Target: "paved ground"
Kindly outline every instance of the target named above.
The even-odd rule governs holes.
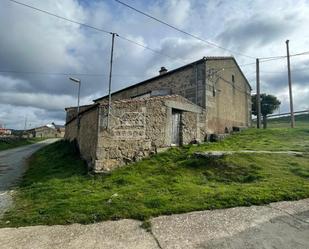
[[[265,206],[242,207],[220,210],[196,212],[185,214],[159,217],[152,220],[153,228],[153,233],[160,243],[162,248],[181,248],[238,249],[268,249],[272,248],[285,249],[309,249],[309,199],[300,201],[275,203]]]
[[[243,207],[210,211],[192,212],[192,213],[158,217],[151,220],[152,232],[147,232],[140,227],[141,222],[130,220],[110,221],[87,225],[76,224],[67,226],[40,226],[20,228],[8,228],[0,229],[0,248],[6,249],[19,248],[31,249],[72,248],[99,248],[114,249],[118,248],[133,249],[159,249],[181,248],[212,249],[268,249],[272,248],[289,249],[309,249],[309,199],[292,202],[283,202],[262,206]]]
[[[45,146],[58,140],[59,139],[48,139],[35,144],[23,146],[18,148],[0,151],[0,218],[3,213],[8,207],[11,203],[11,199],[10,190],[16,183],[25,171],[26,167],[26,159],[32,154],[39,149]]]

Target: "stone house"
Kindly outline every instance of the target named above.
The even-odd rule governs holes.
[[[26,137],[49,138],[63,138],[65,134],[65,127],[62,125],[57,125],[53,123],[51,124],[33,128],[26,131]]]
[[[251,126],[251,86],[233,57],[205,57],[199,60],[168,72],[163,66],[159,75],[152,78],[113,93],[111,111],[108,116],[108,96],[94,100],[94,104],[81,107],[78,117],[76,107],[66,108],[67,113],[65,138],[69,140],[76,140],[78,144],[81,154],[95,172],[106,172],[120,166],[140,159],[168,147],[191,143],[202,142],[208,139],[211,134],[227,133],[236,128]]]

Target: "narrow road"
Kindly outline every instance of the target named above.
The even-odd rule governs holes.
[[[51,249],[55,248],[64,249],[74,249],[78,248],[89,249],[250,249],[268,249],[272,248],[289,249],[309,249],[309,198],[298,201],[273,203],[263,206],[240,207],[218,210],[194,212],[183,214],[164,216],[150,219],[151,231],[149,232],[142,228],[140,221],[130,220],[109,221],[86,225],[76,224],[64,226],[38,226],[15,228],[6,228],[0,229],[0,249]]]
[[[41,148],[60,139],[48,139],[37,143],[2,151],[0,151],[0,218],[3,213],[9,206],[11,203],[11,198],[10,191],[14,186],[26,170],[26,159],[30,157],[33,153]]]

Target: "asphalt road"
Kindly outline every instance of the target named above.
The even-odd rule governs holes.
[[[0,151],[0,218],[3,213],[9,206],[11,203],[11,198],[10,191],[15,185],[26,170],[26,159],[30,157],[34,152],[41,148],[60,139],[48,139],[43,141],[33,144],[2,151]]]
[[[6,228],[0,229],[0,248],[7,249],[51,249],[55,248],[70,249],[80,248],[89,249],[214,249],[309,249],[309,199],[293,202],[281,202],[263,206],[240,207],[227,209],[208,211],[195,212],[184,214],[157,217],[150,220],[152,227],[152,232],[148,232],[141,227],[141,222],[133,220],[110,221],[87,225],[76,224],[65,226],[39,226],[15,228]]]

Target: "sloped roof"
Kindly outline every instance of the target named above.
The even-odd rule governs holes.
[[[66,127],[64,125],[60,125],[56,124],[54,122],[52,123],[53,125],[56,129],[61,129]]]
[[[203,57],[203,58],[185,65],[175,69],[168,71],[165,73],[161,75],[158,75],[148,79],[135,84],[129,86],[114,92],[111,94],[115,94],[129,89],[135,87],[149,82],[157,79],[162,78],[166,76],[174,73],[184,69],[191,66],[195,64],[198,64],[204,62],[208,60],[233,60],[237,66],[237,67],[246,81],[251,90],[252,89],[250,85],[250,84],[242,71],[237,62],[233,56],[209,56],[207,57]],[[105,98],[109,96],[107,95],[103,96],[92,101],[96,102]]]
[[[202,109],[202,107],[198,106],[194,103],[187,99],[182,96],[175,94],[171,95],[159,96],[156,96],[138,99],[125,99],[112,101],[112,105],[115,105],[125,103],[138,103],[151,101],[162,100],[171,100],[180,101],[180,100],[192,105],[197,106],[197,107]],[[105,103],[97,103],[92,105],[88,108],[79,113],[82,115],[87,112],[92,110],[93,109],[101,106],[102,107],[106,107],[108,106],[108,102],[103,102]],[[70,123],[78,117],[76,115],[66,122],[66,125]]]

